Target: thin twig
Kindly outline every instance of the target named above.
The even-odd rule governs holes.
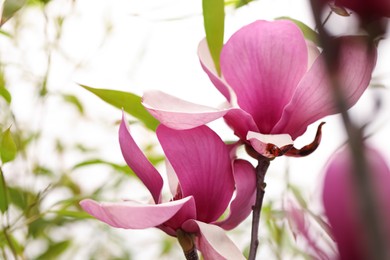
[[[270,159],[260,155],[258,159],[258,164],[256,168],[256,199],[255,204],[252,208],[252,225],[251,238],[249,256],[248,260],[254,260],[256,257],[257,250],[259,242],[258,235],[260,216],[265,190],[266,185],[264,181],[265,176],[268,168],[270,164]]]

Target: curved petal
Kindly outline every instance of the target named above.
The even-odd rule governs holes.
[[[212,58],[210,53],[206,39],[204,39],[199,43],[198,48],[198,54],[202,68],[207,74],[214,85],[225,97],[229,102],[231,100],[231,96],[229,88],[226,83],[225,80],[220,77],[217,72]]]
[[[286,151],[282,148],[292,148],[293,142],[290,135],[286,134],[272,135],[264,135],[260,133],[249,131],[247,135],[247,139],[250,143],[253,148],[260,154],[268,158],[272,158],[283,155]]]
[[[224,117],[224,118],[226,122],[234,131],[235,135],[237,135],[240,139],[245,140],[247,135],[248,131],[253,131],[257,132],[259,131],[257,126],[252,117],[252,116],[245,111],[241,109],[237,108],[232,108]]]
[[[147,91],[143,97],[143,105],[151,114],[163,124],[174,129],[190,129],[208,123],[225,115],[229,110],[229,105],[227,104],[221,109],[214,108],[193,103],[180,99],[160,91]]]
[[[147,204],[143,204],[133,201],[128,201],[113,203],[106,202],[100,203],[89,199],[83,200],[80,203],[81,207],[88,213],[101,221],[106,223],[114,227],[128,229],[143,229],[158,226],[172,218],[184,207],[189,206],[188,212],[192,207],[194,213],[194,201],[192,197],[186,197],[186,198],[179,200],[161,204],[153,205]]]
[[[234,191],[234,182],[229,151],[227,147],[216,133],[206,126],[202,126],[188,130],[174,130],[161,125],[157,129],[157,136],[168,159],[176,172],[181,188],[183,196],[193,196],[196,202],[197,212],[197,219],[208,223],[214,221],[220,217],[226,209]]]
[[[230,205],[230,212],[227,218],[220,222],[216,222],[215,224],[226,230],[230,230],[234,228],[247,218],[252,211],[252,207],[255,203],[256,191],[256,175],[255,168],[248,161],[242,160],[234,160],[234,177],[236,185],[236,194],[233,200]]]
[[[156,204],[160,202],[161,192],[163,185],[163,180],[159,173],[155,168],[149,161],[137,145],[131,135],[128,128],[125,118],[123,113],[122,120],[119,130],[119,140],[120,146],[123,156],[125,160],[128,165],[140,179],[149,190]]]
[[[294,139],[303,134],[306,130],[307,126],[323,117],[333,114],[338,113],[334,100],[330,82],[324,62],[323,57],[324,54],[321,54],[299,84],[292,100],[286,107],[280,120],[271,133],[289,133]],[[358,100],[368,86],[370,81],[372,72],[376,62],[376,50],[369,50],[364,37],[351,36],[338,38],[341,47],[339,57],[339,68],[338,81],[347,103],[348,107],[353,106]]]
[[[225,233],[225,231],[219,227],[211,224],[207,224],[202,222],[193,220],[188,220],[190,221],[185,222],[182,227],[184,231],[196,234],[196,242],[197,248],[201,251],[203,256],[205,260],[223,260],[227,259],[234,260],[245,260],[245,258],[241,252]]]
[[[284,20],[273,21],[273,22],[259,20],[244,27],[235,33],[224,46],[221,53],[221,69],[226,81],[233,89],[237,96],[239,106],[251,115],[262,133],[270,133],[271,129],[279,120],[285,106],[291,99],[300,80],[307,70],[308,58],[308,49],[302,33],[298,27],[292,22]]]
[[[328,219],[338,246],[339,252],[342,260],[347,259],[369,259],[368,238],[366,228],[370,228],[370,223],[366,223],[362,217],[360,206],[360,199],[356,191],[351,155],[348,149],[344,148],[333,156],[330,160],[327,167],[323,187],[322,196],[326,215]],[[370,185],[373,192],[377,213],[380,228],[383,233],[384,245],[390,245],[390,205],[388,202],[390,195],[390,190],[388,186],[390,182],[390,169],[382,155],[374,149],[367,147],[365,149],[366,160],[369,170]],[[388,256],[390,252],[390,248],[387,248],[388,252]]]

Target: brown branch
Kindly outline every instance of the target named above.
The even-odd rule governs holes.
[[[248,260],[254,260],[256,257],[257,250],[259,243],[258,235],[260,216],[262,206],[264,197],[266,184],[264,180],[266,173],[270,164],[270,159],[259,155],[258,160],[258,164],[256,168],[256,199],[255,204],[252,208],[252,223],[251,238],[249,256]]]

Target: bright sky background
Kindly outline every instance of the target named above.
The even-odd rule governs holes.
[[[65,107],[59,98],[49,98],[45,107],[36,106],[37,102],[32,96],[31,84],[26,76],[43,75],[47,65],[43,48],[45,33],[41,30],[44,20],[37,9],[26,11],[23,22],[25,27],[18,36],[20,45],[15,48],[10,41],[6,41],[0,37],[0,49],[1,59],[6,63],[21,64],[27,73],[23,74],[16,68],[10,70],[12,84],[13,107],[18,119],[27,124],[38,127],[44,126],[43,134],[47,136],[47,141],[39,145],[37,156],[48,163],[54,163],[48,154],[54,137],[60,137],[65,141],[73,142],[81,140],[94,146],[103,147],[103,157],[115,162],[124,163],[117,140],[117,127],[114,123],[121,118],[121,112],[111,107],[77,85],[77,82],[98,88],[119,89],[142,95],[143,91],[151,89],[158,89],[194,102],[215,106],[223,102],[223,98],[213,86],[199,64],[197,53],[197,45],[204,36],[203,22],[200,0],[120,0],[114,1],[92,0],[77,0],[73,10],[70,1],[58,0],[51,3],[48,8],[48,16],[53,17],[62,14],[67,16],[62,37],[58,45],[63,53],[54,52],[52,56],[52,73],[48,81],[50,91],[76,94],[86,105],[87,120],[80,121],[71,108]],[[272,162],[267,177],[267,185],[266,199],[282,197],[286,165],[290,166],[290,177],[293,183],[303,186],[303,193],[312,199],[314,208],[318,206],[316,201],[320,191],[319,183],[326,160],[344,140],[343,131],[337,116],[323,119],[328,123],[324,126],[322,143],[315,153],[306,158],[292,159],[278,158]],[[240,27],[258,19],[270,20],[282,16],[289,16],[304,22],[313,27],[308,0],[259,0],[238,10],[228,9],[226,16],[226,39]],[[372,89],[366,93],[353,112],[359,122],[364,123],[374,120],[374,126],[383,126],[376,131],[372,141],[385,155],[390,162],[389,119],[389,107],[390,97],[387,89]],[[390,56],[389,39],[381,43],[375,82],[389,86],[390,80],[389,64]],[[99,185],[108,178],[107,174],[97,168],[91,179],[91,173],[81,171],[71,175],[87,186]],[[353,24],[344,25],[347,19],[333,15],[329,23],[335,34],[353,31]],[[318,123],[314,123],[297,142],[298,147],[307,144],[313,139]],[[127,190],[119,191],[124,198],[144,198],[147,194],[138,191],[139,184],[129,183],[138,193]],[[132,241],[150,240],[144,231],[117,231],[124,233]],[[209,125],[225,138],[235,138],[224,126],[222,120]],[[136,139],[147,143],[152,136],[140,127],[135,127],[134,134]],[[373,112],[373,97],[383,99],[381,113]],[[153,250],[147,251],[144,247],[134,259],[148,259]],[[64,160],[64,164],[71,164],[78,160],[77,155],[69,155]],[[53,24],[49,24],[48,31],[49,38],[54,39]],[[103,121],[113,123],[104,128],[95,126]],[[112,196],[106,200],[123,199]],[[261,250],[259,258],[267,253]],[[154,236],[160,231],[151,231]]]

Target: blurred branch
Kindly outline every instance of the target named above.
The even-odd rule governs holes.
[[[321,16],[325,4],[320,1],[315,0],[311,0],[311,6],[315,21],[319,34],[319,40],[325,54],[325,61],[333,88],[330,89],[333,93],[335,103],[341,115],[345,130],[348,136],[347,142],[352,155],[354,162],[353,166],[356,185],[356,194],[360,202],[360,208],[362,219],[366,223],[371,224],[365,226],[368,237],[370,252],[372,259],[389,259],[383,237],[383,233],[381,229],[381,223],[375,201],[373,190],[369,176],[368,166],[364,154],[364,144],[362,130],[353,123],[348,113],[348,108],[343,95],[339,81],[336,72],[338,68],[339,47],[332,37],[322,25]],[[373,47],[373,42],[367,42],[372,49]]]

